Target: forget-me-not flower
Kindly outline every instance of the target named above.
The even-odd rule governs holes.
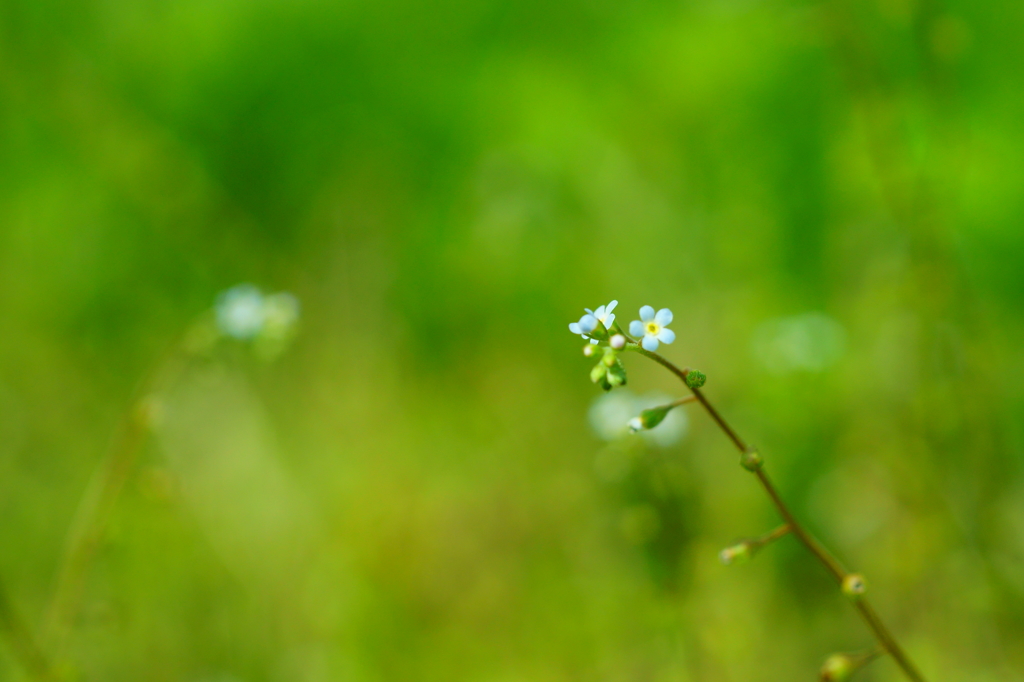
[[[615,316],[612,312],[617,305],[618,301],[614,300],[605,306],[599,306],[596,310],[584,309],[589,313],[593,315],[597,320],[603,324],[606,329],[610,330],[615,319]]]
[[[599,323],[596,317],[589,313],[581,317],[578,322],[569,323],[569,329],[572,333],[580,335],[585,339],[590,339],[593,344],[598,342],[587,335],[596,329]]]
[[[664,308],[656,312],[652,306],[644,306],[638,311],[641,319],[632,321],[629,328],[631,336],[642,337],[641,345],[646,351],[655,352],[659,346],[659,342],[669,344],[675,340],[675,333],[666,327],[672,322],[673,314],[669,309]]]
[[[576,334],[580,334],[585,339],[589,338],[591,344],[597,344],[599,340],[588,337],[587,334],[597,328],[597,323],[601,323],[606,329],[610,330],[611,326],[615,319],[615,315],[612,312],[617,304],[617,300],[614,300],[608,304],[600,306],[595,310],[584,308],[587,314],[582,317],[578,323],[569,323],[569,330]]]

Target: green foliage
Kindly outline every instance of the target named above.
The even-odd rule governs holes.
[[[0,541],[0,576],[12,603],[53,655],[47,617],[72,524],[109,452],[126,434],[147,376],[162,387],[87,573],[63,658],[85,680],[782,680],[813,679],[820,652],[856,649],[867,637],[827,575],[784,537],[737,571],[720,566],[718,549],[779,522],[717,429],[690,405],[687,438],[670,448],[592,438],[583,415],[600,390],[582,378],[592,365],[565,326],[598,301],[657,302],[679,312],[676,342],[658,350],[681,367],[700,366],[715,379],[705,390],[740,433],[761,447],[774,481],[817,536],[870,579],[873,599],[928,679],[1008,680],[1024,669],[1024,379],[1024,203],[1021,15],[1018,2],[539,2],[292,2],[6,0],[0,4]],[[222,290],[243,282],[298,297],[302,320],[285,350],[262,353],[195,334]],[[630,385],[678,395],[678,380],[630,356]],[[7,641],[0,642],[0,681],[20,678]],[[857,675],[899,679],[884,659]]]

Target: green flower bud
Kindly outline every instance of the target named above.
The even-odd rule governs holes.
[[[605,366],[610,368],[615,365],[618,359],[615,351],[606,347],[604,355],[601,360]]]
[[[686,374],[686,383],[689,388],[694,389],[702,387],[706,382],[706,375],[698,370],[691,369]]]
[[[599,348],[595,344],[588,344],[583,347],[582,352],[585,357],[593,357]]]
[[[608,369],[603,362],[599,362],[591,371],[590,376],[592,383],[598,383],[605,379]]]
[[[842,592],[855,601],[859,599],[866,591],[866,583],[864,577],[859,574],[849,574],[842,580]]]
[[[734,564],[741,564],[749,561],[753,553],[750,542],[744,541],[724,549],[719,553],[719,557],[722,563],[726,565]]]
[[[761,469],[763,465],[763,459],[757,450],[751,447],[741,455],[740,460],[741,466],[751,472],[755,472]]]
[[[825,661],[820,670],[820,680],[823,682],[842,682],[849,679],[856,668],[853,660],[847,654],[834,654]]]
[[[641,430],[648,430],[654,428],[662,422],[673,407],[673,404],[642,410],[640,415],[630,420],[629,425],[631,432],[637,432]]]
[[[621,386],[625,385],[627,380],[625,369],[620,359],[614,358],[613,364],[608,367],[606,374],[607,382],[613,387]]]

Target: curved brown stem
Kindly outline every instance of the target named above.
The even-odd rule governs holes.
[[[801,525],[775,488],[761,465],[752,470],[759,482],[792,532],[809,551],[823,564],[840,586],[849,573],[831,553]],[[924,682],[924,678],[912,663],[866,599],[860,597],[855,602],[855,606],[885,652],[890,654],[900,667],[908,679],[914,682]],[[631,341],[625,348],[638,352],[660,364],[678,377],[689,389],[716,423],[742,454],[753,452],[711,404],[698,388],[690,387],[687,383],[688,369],[681,369],[660,355],[644,349]]]

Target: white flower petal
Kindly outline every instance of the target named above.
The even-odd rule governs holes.
[[[570,331],[575,334],[581,334],[583,333],[580,326],[577,322],[573,322],[568,325]]]
[[[596,339],[591,338],[590,341],[591,344],[595,345],[599,343],[600,342]]]
[[[673,319],[673,314],[670,309],[664,308],[657,312],[655,319],[660,326],[665,326],[671,323]]]
[[[592,312],[595,317],[600,320],[604,318],[605,314],[605,306],[599,306],[596,310]]]
[[[642,321],[638,320],[635,320],[630,323],[629,327],[629,331],[631,335],[635,337],[639,337],[644,335],[644,325]]]
[[[591,314],[588,314],[581,317],[578,324],[583,334],[587,334],[593,331],[597,328],[599,323],[596,317]]]
[[[604,321],[606,328],[610,329],[615,319],[615,315],[613,314],[608,314],[605,320]]]
[[[646,350],[652,352],[657,351],[659,344],[657,337],[653,336],[644,336],[642,343],[642,347]]]
[[[657,335],[657,339],[661,342],[666,344],[670,344],[674,342],[676,336],[674,331],[663,327]]]
[[[222,333],[240,340],[249,340],[256,337],[262,330],[265,324],[266,316],[266,310],[265,299],[259,289],[252,285],[242,284],[234,287],[222,293],[218,298],[216,309],[217,323]]]
[[[583,309],[587,312],[586,313],[593,315],[594,313],[594,311],[588,308],[585,308]]]
[[[616,300],[612,300],[606,307],[606,311],[607,313],[611,313],[617,305],[618,301]]]
[[[647,322],[653,320],[655,316],[655,311],[653,307],[648,305],[644,305],[639,312],[640,317],[643,322]]]

